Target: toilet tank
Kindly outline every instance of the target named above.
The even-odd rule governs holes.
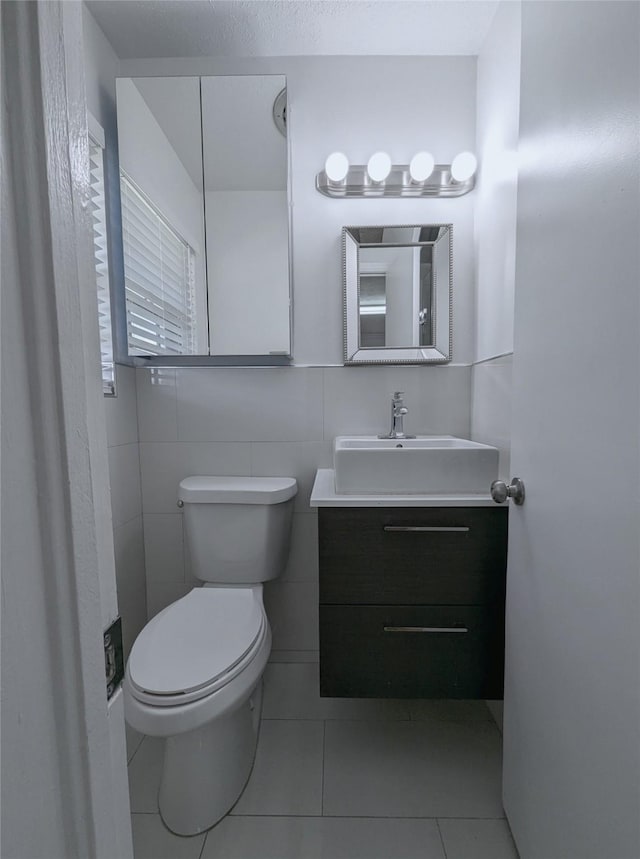
[[[296,480],[291,478],[192,476],[180,481],[178,497],[184,513],[185,538],[190,556],[192,574],[203,582],[219,584],[252,584],[267,581],[276,577],[284,571],[289,553],[294,496],[297,492]]]

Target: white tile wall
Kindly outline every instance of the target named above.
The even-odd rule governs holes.
[[[140,464],[142,476],[143,513],[176,513],[177,509],[178,486],[181,479],[191,474],[246,475],[251,474],[251,462],[250,447],[249,443],[221,442],[213,441],[209,442],[140,442]]]
[[[192,369],[177,372],[178,422],[178,439],[182,441],[245,441],[304,442],[322,440],[322,394],[323,372],[320,368]]]
[[[144,535],[147,581],[153,585],[160,582],[185,583],[184,547],[183,534],[183,521],[181,513],[177,512],[169,514],[160,514],[150,513],[144,515]]]
[[[147,621],[147,610],[145,564],[142,523],[142,517],[140,516],[114,529],[114,541],[118,605],[122,623],[124,653],[126,658],[136,637]]]
[[[141,498],[139,450],[137,444],[123,444],[108,449],[113,524],[114,528],[141,516]]]
[[[116,369],[117,397],[104,397],[109,459],[112,512],[118,604],[118,609],[122,619],[124,654],[126,659],[135,638],[146,622],[147,616],[146,582],[139,455],[137,409],[137,377],[134,369],[118,365]]]
[[[151,616],[193,585],[187,548],[182,546],[181,516],[176,506],[178,482],[190,474],[293,476],[298,480],[290,559],[283,577],[265,587],[265,602],[272,626],[274,658],[286,661],[318,652],[317,515],[309,506],[309,497],[317,467],[331,467],[333,438],[339,434],[376,433],[389,430],[390,399],[394,390],[405,390],[407,432],[419,433],[445,433],[469,437],[471,373],[470,367],[187,368],[178,370],[138,370],[138,418],[140,434],[141,490],[144,515],[148,611]]]
[[[283,582],[306,581],[318,582],[318,552],[317,513],[312,513],[294,513],[293,521],[291,549],[287,566],[283,575],[279,581]]]
[[[275,580],[265,584],[264,597],[265,608],[271,625],[273,639],[272,646],[274,650],[319,650],[319,633],[318,614],[319,594],[317,582],[289,582]]]
[[[500,450],[499,471],[500,479],[510,480],[511,410],[512,382],[512,354],[474,365],[471,376],[471,439],[496,446]]]
[[[178,439],[177,419],[176,370],[169,368],[154,368],[137,373],[138,422],[140,441],[174,441]]]
[[[122,366],[116,366],[116,375],[117,397],[104,397],[108,448],[126,444],[138,444],[136,374],[134,369]]]
[[[317,468],[330,468],[332,464],[332,443],[321,442],[260,442],[251,444],[251,474],[257,476],[293,476],[297,479],[298,491],[294,501],[294,509],[298,512],[310,512],[309,501]]]
[[[414,434],[449,434],[468,437],[469,425],[470,370],[466,367],[350,367],[325,369],[324,398],[324,438],[330,440],[341,434],[376,434],[390,429],[390,402],[392,393],[397,390],[405,391],[405,405],[409,411],[405,419],[405,431]]]

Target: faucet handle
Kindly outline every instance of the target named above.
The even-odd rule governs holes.
[[[398,391],[394,392],[393,397],[394,400],[398,400],[402,398],[405,392],[403,391]]]

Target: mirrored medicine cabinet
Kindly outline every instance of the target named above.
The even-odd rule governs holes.
[[[355,226],[343,228],[344,364],[385,364],[446,363],[451,360],[452,340],[452,224],[425,224],[419,225]]]
[[[117,110],[124,273],[127,356],[153,364],[206,356],[206,363],[288,363],[291,355],[288,148],[286,134],[286,79],[279,75],[121,78],[117,80]]]

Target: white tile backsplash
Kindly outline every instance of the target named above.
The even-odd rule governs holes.
[[[405,406],[409,409],[405,419],[405,432],[413,434],[448,434],[466,437],[469,433],[469,412],[470,368],[465,367],[353,367],[325,369],[324,400],[324,438],[331,442],[337,435],[362,434],[377,434],[390,431],[390,405],[394,391],[403,391]]]
[[[298,489],[294,502],[294,509],[299,512],[310,512],[309,500],[317,469],[332,467],[332,444],[325,442],[259,442],[251,444],[251,475],[256,476],[279,476],[296,477]]]
[[[190,474],[293,476],[298,482],[290,558],[284,576],[265,587],[265,600],[273,632],[273,648],[284,660],[288,652],[316,654],[318,646],[317,515],[309,508],[309,497],[317,468],[333,466],[332,439],[341,434],[388,432],[391,394],[396,390],[405,390],[407,432],[470,435],[470,367],[388,367],[186,368],[175,370],[137,370],[142,505],[145,518],[145,546],[147,557],[147,593],[149,618],[192,586],[187,547],[182,548],[176,500],[179,481]]]
[[[185,583],[184,549],[183,542],[183,517],[180,512],[169,514],[144,514],[144,533],[147,579],[148,586],[159,582],[166,582]]]
[[[420,421],[417,434],[448,434],[464,438],[470,438],[470,413],[471,367],[451,367],[437,366],[429,368],[421,376],[420,413]]]
[[[324,438],[329,441],[340,435],[380,434],[390,430],[390,404],[394,391],[404,391],[405,404],[410,411],[405,419],[406,431],[414,434],[422,431],[420,402],[421,394],[421,373],[431,372],[433,368],[413,367],[363,367],[325,368],[324,401]]]
[[[137,369],[138,420],[140,441],[174,441],[178,440],[177,415],[176,370],[171,368]]]
[[[251,471],[251,458],[250,445],[246,443],[200,442],[148,442],[140,444],[143,506],[144,513],[175,513],[177,509],[177,496],[179,482],[186,476],[199,474],[212,475],[249,475]]]
[[[294,513],[292,528],[291,547],[287,566],[280,581],[318,581],[318,548],[317,513]]]
[[[319,368],[255,368],[237,369],[216,368],[196,369],[178,370],[177,379],[178,413],[178,438],[183,441],[274,441],[281,442],[322,440],[322,395],[323,371]]]
[[[118,602],[118,607],[122,622],[124,656],[127,660],[133,642],[147,621],[145,561],[143,538],[142,517],[139,516],[122,525],[114,528],[114,544]]]
[[[116,365],[116,385],[117,397],[104,397],[104,402],[108,447],[112,447],[125,444],[137,444],[138,441],[136,375],[134,368]]]
[[[147,586],[147,611],[149,620],[169,605],[186,595],[192,589],[192,585],[176,582],[162,582],[149,582]]]
[[[137,444],[125,444],[109,448],[109,465],[113,524],[115,528],[139,516],[141,511],[141,493],[139,456]]]
[[[317,582],[287,582],[280,580],[274,580],[265,585],[264,594],[265,608],[270,621],[273,638],[272,647],[276,650],[318,650],[319,633],[318,614],[319,595]]]
[[[472,372],[471,405],[471,438],[479,442],[493,445],[500,450],[499,471],[500,478],[508,481],[510,477],[511,415],[512,381],[512,354],[474,365]]]

